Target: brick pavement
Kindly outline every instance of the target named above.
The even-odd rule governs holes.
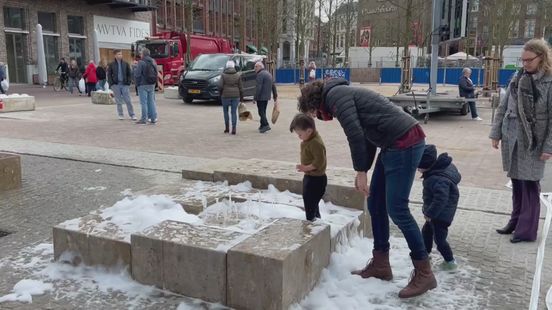
[[[287,126],[296,112],[297,87],[293,86],[281,86],[282,113],[278,122],[270,133],[261,136],[257,131],[258,125],[257,120],[239,123],[237,136],[231,137],[222,133],[223,122],[220,107],[212,103],[183,104],[181,100],[169,100],[157,95],[160,123],[156,126],[137,126],[128,121],[117,121],[114,106],[91,105],[89,98],[55,94],[51,90],[33,87],[14,86],[12,92],[25,92],[37,96],[37,111],[12,113],[0,116],[0,131],[3,137],[120,149],[215,159],[221,156],[239,159],[260,158],[294,162],[298,160],[298,139],[290,133]],[[507,180],[501,170],[500,153],[492,150],[487,136],[489,131],[490,110],[482,102],[481,115],[487,121],[475,122],[459,115],[445,114],[432,115],[430,122],[423,126],[428,136],[427,141],[437,145],[440,151],[449,151],[463,174],[463,184],[469,186],[502,189]],[[350,155],[346,139],[338,122],[317,123],[326,144],[329,166],[351,167]],[[392,86],[369,85],[362,85],[391,95],[396,88]],[[249,109],[255,114],[256,107],[248,102]],[[138,109],[137,98],[133,96],[134,106]]]

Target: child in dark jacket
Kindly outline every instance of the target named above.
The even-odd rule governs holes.
[[[452,162],[452,158],[446,153],[442,153],[437,158],[437,151],[435,145],[426,145],[421,161],[417,169],[422,173],[423,183],[423,213],[426,220],[422,230],[425,245],[428,253],[431,253],[434,240],[438,250],[445,259],[440,268],[450,271],[457,269],[457,264],[454,258],[453,253],[447,240],[448,228],[452,222],[457,208],[459,197],[458,183],[460,182],[461,176],[456,167]]]
[[[296,133],[301,141],[301,163],[295,166],[297,170],[304,173],[303,184],[303,198],[306,217],[307,221],[314,221],[321,218],[319,207],[319,202],[324,196],[327,184],[327,177],[325,173],[327,163],[325,146],[321,137],[316,130],[314,119],[308,115],[301,113],[295,116],[290,126],[290,131]]]

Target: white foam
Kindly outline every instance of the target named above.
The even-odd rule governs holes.
[[[32,303],[32,295],[43,295],[46,291],[50,291],[53,287],[51,283],[45,283],[38,280],[24,279],[15,284],[13,289],[13,293],[0,297],[0,303],[10,301],[16,301],[28,303]]]

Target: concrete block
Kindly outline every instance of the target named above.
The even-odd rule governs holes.
[[[179,93],[178,88],[179,87],[165,87],[163,91],[163,95],[165,99],[182,99],[182,98]]]
[[[0,153],[0,191],[7,190],[16,189],[21,187],[22,180],[20,156],[13,154],[4,153]]]
[[[217,228],[171,221],[165,221],[159,224],[149,228],[142,233],[131,235],[132,253],[132,274],[136,280],[143,283],[155,285],[173,292],[211,302],[226,303],[227,288],[226,273],[227,275],[226,256],[226,251],[248,237],[249,235]]]
[[[91,100],[93,104],[96,104],[111,105],[115,104],[114,98],[112,96],[113,93],[111,91],[107,92],[103,91],[92,91],[91,94]]]
[[[53,227],[54,255],[56,261],[64,251],[70,251],[75,253],[85,265],[97,265],[112,266],[120,264],[126,265],[130,265],[131,261],[131,257],[130,242],[125,240],[125,235],[115,226],[105,226],[101,227],[103,220],[99,215],[92,214],[65,222]]]
[[[365,202],[367,198],[361,193],[356,191],[354,187],[350,187],[333,183],[330,179],[328,179],[329,183],[326,188],[326,193],[323,200],[330,201],[337,205],[349,208],[360,210],[364,209]]]
[[[35,97],[31,96],[20,96],[16,97],[0,97],[0,113],[10,112],[27,111],[35,111]]]
[[[227,305],[237,309],[261,309],[265,310],[278,309],[288,309],[290,305],[301,300],[316,284],[323,269],[329,264],[330,254],[330,231],[328,225],[320,225],[293,219],[279,219],[264,229],[229,250],[227,257],[228,278]]]

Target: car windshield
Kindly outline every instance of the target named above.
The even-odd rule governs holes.
[[[196,58],[190,66],[190,71],[221,71],[224,67],[229,58],[229,55],[205,54],[206,55],[201,55]]]
[[[138,48],[137,49],[138,55],[143,48],[146,48],[150,50],[150,56],[155,59],[161,58],[165,58],[169,56],[169,47],[167,43],[165,42],[149,42],[147,43],[143,42],[138,44]]]

